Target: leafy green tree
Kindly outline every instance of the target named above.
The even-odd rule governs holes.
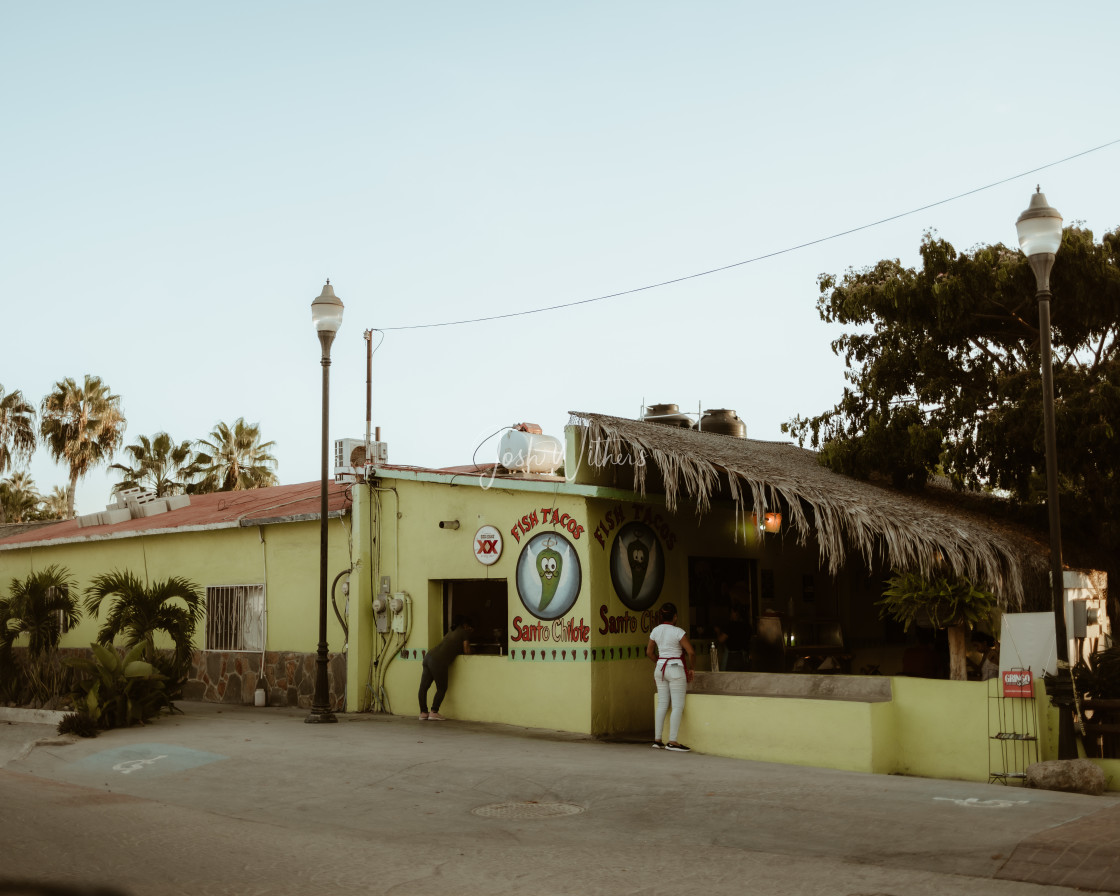
[[[124,451],[131,459],[131,465],[112,464],[109,469],[121,471],[124,477],[121,482],[114,486],[114,491],[137,487],[154,491],[157,496],[161,497],[183,493],[196,475],[195,453],[189,440],[176,444],[167,432],[159,432],[152,437],[140,436],[136,443],[125,446]]]
[[[818,311],[823,321],[852,329],[833,342],[833,350],[846,360],[849,384],[837,406],[815,417],[792,419],[783,430],[821,450],[822,462],[840,472],[867,477],[880,470],[898,486],[920,488],[934,472],[944,473],[959,487],[1006,490],[1035,521],[1045,520],[1045,466],[1038,320],[1035,280],[1024,255],[999,243],[959,253],[947,242],[927,233],[920,248],[922,264],[918,270],[887,259],[868,269],[819,277]],[[1074,543],[1100,533],[1104,546],[1120,546],[1120,326],[1120,229],[1107,233],[1098,244],[1089,230],[1067,227],[1051,278],[1054,369],[1062,523]]]
[[[28,472],[18,472],[0,481],[0,522],[14,522],[19,523],[38,518],[41,498]]]
[[[97,637],[99,643],[110,647],[119,636],[127,648],[144,643],[149,660],[156,660],[155,633],[162,631],[170,637],[174,645],[173,681],[179,682],[190,668],[193,636],[205,610],[204,596],[198,585],[182,577],[173,577],[147,585],[131,572],[115,571],[96,577],[86,591],[85,608],[91,616],[98,617],[104,603],[108,608]]]
[[[8,595],[0,599],[0,678],[5,682],[4,690],[21,702],[29,700],[46,701],[58,694],[60,680],[55,673],[53,656],[58,647],[63,629],[75,626],[80,618],[76,593],[76,583],[67,569],[58,565],[51,565],[41,570],[28,574],[24,579],[12,578]],[[22,666],[16,661],[13,651],[16,641],[23,637],[27,638],[27,659]]]
[[[0,384],[0,475],[11,468],[15,460],[29,460],[36,446],[35,417],[35,408],[28,404],[19,390],[6,392]]]
[[[122,441],[126,422],[120,407],[120,400],[99,377],[86,374],[81,385],[71,378],[55,382],[54,390],[42,400],[40,431],[53,458],[64,461],[69,469],[67,516],[74,516],[74,498],[77,482],[96,466],[111,459]]]
[[[200,440],[197,461],[199,481],[188,490],[199,493],[252,489],[276,485],[278,481],[275,471],[277,461],[270,452],[275,442],[261,442],[259,424],[248,425],[243,418],[238,418],[232,427],[220,421],[211,432],[211,440]]]
[[[997,598],[989,591],[978,587],[967,578],[951,576],[928,576],[914,572],[897,572],[889,580],[879,603],[881,616],[888,616],[902,623],[907,632],[912,624],[947,630],[950,653],[950,680],[967,680],[967,656],[968,634],[975,625],[988,622],[998,607]]]

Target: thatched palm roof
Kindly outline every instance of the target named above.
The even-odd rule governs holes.
[[[692,501],[701,515],[709,508],[713,497],[726,493],[734,503],[737,514],[755,514],[759,520],[768,509],[783,512],[783,527],[792,530],[803,546],[813,537],[818,541],[822,566],[835,575],[855,551],[871,568],[877,562],[898,570],[953,571],[990,588],[1007,608],[1019,609],[1026,599],[1044,594],[1048,563],[1046,549],[1030,536],[975,512],[835,473],[818,464],[817,453],[786,443],[759,441],[585,412],[570,412],[574,422],[585,426],[584,461],[600,468],[617,463],[619,458],[644,459],[644,463],[633,463],[633,490],[645,495],[649,465],[655,466],[663,482],[667,507],[673,511],[684,497]]]

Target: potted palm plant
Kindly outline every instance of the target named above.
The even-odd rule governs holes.
[[[906,632],[913,625],[947,630],[950,653],[950,680],[967,680],[967,649],[969,632],[975,626],[989,621],[998,604],[994,595],[965,577],[945,575],[929,576],[917,571],[895,572],[888,581],[882,597],[878,602],[881,617],[889,617],[901,623]]]

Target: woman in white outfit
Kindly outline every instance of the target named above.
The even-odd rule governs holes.
[[[680,743],[677,738],[684,707],[687,683],[692,681],[695,658],[695,652],[684,629],[677,627],[677,611],[674,604],[666,603],[660,608],[661,623],[651,631],[646,650],[647,656],[655,662],[654,676],[658,697],[655,719],[655,736],[652,746],[658,749],[667,749],[671,751],[688,752],[690,748]],[[665,716],[671,705],[669,738],[667,744],[661,741]]]

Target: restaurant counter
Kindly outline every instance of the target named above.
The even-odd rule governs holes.
[[[789,673],[737,672],[714,672],[696,671],[689,687],[689,694],[772,697],[846,701],[872,703],[892,701],[891,678],[884,676],[823,675]]]

